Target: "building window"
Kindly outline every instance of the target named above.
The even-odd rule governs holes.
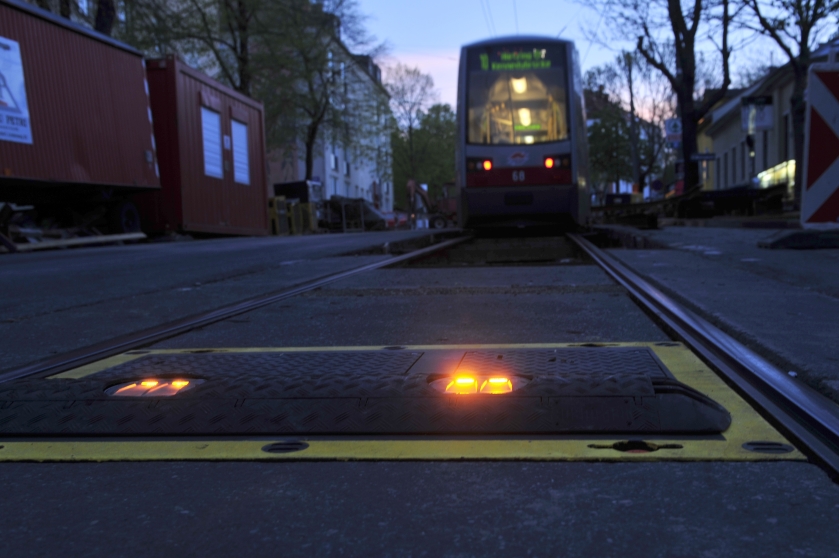
[[[769,168],[768,159],[769,146],[768,143],[768,131],[764,130],[762,134],[762,170],[765,170]]]
[[[788,113],[783,116],[782,133],[782,150],[783,148],[782,162],[789,160],[789,138],[790,134],[789,125],[789,121],[790,115]]]
[[[333,170],[337,170],[338,168],[338,159],[337,154],[334,153],[330,154],[330,169]]]
[[[248,138],[248,125],[232,119],[231,123],[232,133],[232,149],[233,159],[234,181],[241,184],[250,185],[249,159]]]
[[[350,176],[351,172],[351,166],[349,162],[347,161],[345,161],[344,166],[344,172],[345,176]]]
[[[723,160],[723,181],[720,186],[724,188],[728,186],[728,153],[724,153]]]
[[[746,176],[746,146],[745,142],[741,142],[741,155],[740,159],[741,175],[741,180],[745,180]]]
[[[333,191],[333,195],[338,195],[338,179],[333,177],[332,180],[333,187],[332,189]]]
[[[222,148],[221,137],[221,121],[219,113],[205,107],[201,107],[204,168],[205,175],[217,178],[223,178]]]

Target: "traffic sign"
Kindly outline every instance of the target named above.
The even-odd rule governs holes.
[[[682,124],[680,118],[665,119],[665,125],[666,141],[672,143],[681,141],[682,137]]]
[[[839,64],[831,63],[812,64],[809,71],[809,81],[805,133],[805,142],[801,207],[801,225],[808,228],[839,228]]]
[[[772,96],[749,96],[741,98],[741,130],[753,135],[755,131],[769,130],[773,128],[773,109],[772,104],[773,100]]]

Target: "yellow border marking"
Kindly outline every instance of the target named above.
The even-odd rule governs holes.
[[[183,460],[227,461],[232,460],[313,461],[396,460],[508,460],[563,461],[749,461],[807,460],[799,452],[777,455],[749,452],[725,440],[691,440],[667,439],[667,443],[683,443],[684,449],[670,449],[647,453],[628,453],[587,447],[592,443],[609,444],[620,440],[496,440],[384,440],[308,441],[309,447],[293,453],[275,454],[263,452],[262,447],[276,440],[217,441],[110,441],[104,442],[72,441],[0,442],[0,461],[32,461],[37,462],[60,461],[150,461]],[[777,435],[774,440],[784,441]]]
[[[133,355],[131,354],[121,354],[103,360],[94,362],[84,366],[77,368],[55,375],[48,377],[48,379],[60,378],[65,379],[79,379],[102,371],[107,369],[139,358],[146,355],[140,354]]]
[[[578,435],[565,438],[503,439],[488,437],[477,439],[364,439],[348,440],[322,439],[291,435],[287,438],[306,440],[310,447],[296,452],[277,454],[263,452],[261,448],[284,437],[249,440],[112,441],[72,441],[54,440],[32,441],[0,440],[0,461],[96,461],[225,460],[270,460],[275,461],[340,460],[512,460],[561,461],[801,461],[807,458],[798,450],[785,454],[761,454],[744,450],[741,444],[751,441],[770,441],[792,445],[683,344],[664,346],[654,343],[602,343],[606,347],[650,347],[677,379],[705,394],[724,406],[732,414],[732,424],[723,435],[703,439],[639,434],[621,438],[583,437]],[[354,351],[383,350],[382,346],[350,347],[245,348],[152,350],[138,354],[123,354],[57,375],[52,378],[80,378],[146,355],[205,352],[224,353]],[[404,350],[413,351],[492,349],[542,349],[587,346],[579,343],[561,344],[431,345],[405,346]],[[589,448],[589,444],[606,445],[628,438],[682,445],[682,449],[663,449],[648,453],[629,453],[608,449]]]

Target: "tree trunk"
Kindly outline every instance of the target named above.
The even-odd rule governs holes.
[[[627,78],[630,100],[630,141],[633,175],[633,193],[637,186],[641,191],[643,189],[640,183],[640,169],[639,138],[634,99],[633,68],[635,63],[633,56],[626,52],[624,60],[627,71]]]
[[[115,0],[98,0],[94,26],[94,30],[109,36],[111,35],[116,15],[115,10]]]
[[[238,11],[237,20],[239,36],[239,50],[238,54],[239,62],[239,84],[238,91],[245,95],[250,96],[251,92],[251,73],[249,63],[249,20],[248,7],[245,0],[238,0],[237,7]]]
[[[71,0],[60,0],[59,4],[60,14],[63,17],[70,19],[71,15]]]
[[[312,180],[314,151],[315,147],[319,123],[312,122],[307,129],[307,134],[305,142],[306,151],[305,164],[305,175],[304,180]]]

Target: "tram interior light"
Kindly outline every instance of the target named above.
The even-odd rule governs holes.
[[[530,110],[526,108],[522,108],[518,110],[519,119],[522,126],[528,126],[532,123]]]
[[[527,90],[527,82],[525,77],[517,78],[519,79],[513,78],[511,80],[511,84],[514,91],[518,94],[524,94]]]
[[[528,135],[529,136],[525,136],[524,139],[525,144],[533,144],[534,142],[534,136]]]
[[[544,161],[544,164],[546,168],[550,169],[554,167],[555,163],[554,159],[551,157],[546,157]]]
[[[485,160],[482,162],[482,166],[484,170],[488,171],[492,169],[492,161],[490,160]]]

